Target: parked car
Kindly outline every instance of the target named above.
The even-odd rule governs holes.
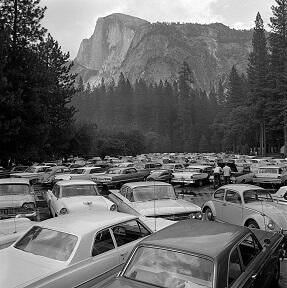
[[[98,213],[90,213],[75,215],[68,215],[43,221],[36,223],[15,243],[9,247],[0,251],[0,262],[6,264],[1,268],[0,279],[0,287],[11,288],[20,287],[18,286],[47,288],[54,287],[77,287],[82,284],[89,287],[103,279],[118,272],[135,244],[141,239],[149,235],[153,232],[142,220],[135,216],[116,212],[100,212]]]
[[[21,165],[18,165],[14,166],[12,169],[11,167],[10,174],[16,173],[19,173],[24,172],[27,168],[28,170],[29,166]]]
[[[177,184],[195,184],[199,186],[203,186],[205,182],[206,183],[210,183],[209,179],[210,175],[212,172],[213,168],[212,166],[198,165],[189,165],[186,169],[181,172],[174,172],[173,175],[171,182]]]
[[[55,181],[55,179],[56,175],[63,174],[71,172],[71,170],[65,166],[54,166],[49,168],[48,168],[44,174],[40,177],[39,181],[42,185],[46,186],[50,186],[50,187],[54,185]]]
[[[135,182],[131,183],[127,183],[122,186],[120,190],[110,190],[109,199],[117,205],[118,211],[135,215],[142,215],[148,217],[162,218],[170,220],[181,220],[191,218],[202,219],[201,208],[198,206],[190,202],[183,199],[178,199],[175,193],[173,186],[164,182]]]
[[[279,186],[283,185],[287,185],[287,166],[285,165],[271,165],[267,166],[263,166],[259,168],[257,174],[256,172],[253,178],[253,182],[254,184],[265,185]]]
[[[186,168],[185,167],[182,163],[167,163],[163,165],[162,164],[162,169],[172,170],[173,172],[182,171]]]
[[[106,170],[104,168],[92,166],[90,167],[88,167],[84,166],[86,167],[75,168],[70,171],[70,173],[65,173],[56,175],[55,177],[55,181],[63,180],[82,179],[90,180],[94,177],[99,175],[103,175],[104,174]]]
[[[273,199],[277,201],[278,203],[287,205],[287,186],[283,186],[281,187],[273,194],[272,195]]]
[[[12,173],[11,172],[10,177],[19,178],[25,178],[29,179],[31,183],[37,183],[42,175],[51,167],[49,166],[40,165],[36,166],[31,166],[24,171],[25,172],[17,173]]]
[[[201,287],[214,288],[224,288],[228,287],[237,288],[249,287],[262,288],[275,287],[278,282],[280,274],[280,263],[279,259],[282,235],[258,230],[252,230],[245,227],[220,223],[212,223],[187,220],[177,223],[147,237],[138,243],[118,276],[104,287],[109,288],[130,288],[134,287],[141,288],[157,287],[174,288],[197,288]]]
[[[146,163],[137,163],[134,165],[137,170],[147,170],[151,172],[151,171],[159,169],[162,167],[162,164],[157,162],[148,162]]]
[[[143,170],[139,171],[136,169],[132,167],[129,167],[125,168],[112,168],[110,169],[103,175],[92,177],[93,181],[99,184],[106,185],[111,188],[112,187],[121,187],[123,183],[131,182],[147,180],[146,179],[150,173],[148,170]]]
[[[268,231],[276,231],[278,232],[283,231],[286,236],[287,234],[287,214],[286,207],[274,201],[270,193],[266,190],[260,187],[254,185],[240,184],[229,184],[221,187],[215,191],[210,200],[203,204],[202,210],[207,220],[216,220],[238,225],[247,226],[252,228],[256,228]]]
[[[259,158],[258,159],[254,158],[251,158],[253,159],[248,159],[247,162],[248,163],[250,164],[250,171],[255,173],[258,172],[258,169],[263,166],[266,166],[271,164],[269,160],[271,159],[261,158],[263,159]]]
[[[62,180],[55,184],[52,190],[48,190],[46,194],[47,203],[53,217],[66,214],[75,213],[92,210],[95,211],[113,211],[117,209],[116,205],[104,197],[99,194],[96,184],[92,181],[88,180]]]
[[[35,209],[36,205],[33,188],[30,183],[28,179],[22,178],[5,178],[0,180],[0,219],[4,219],[14,217],[17,215],[25,215],[33,218],[36,216]]]
[[[170,183],[172,178],[173,178],[173,175],[171,170],[162,169],[158,169],[158,170],[151,171],[150,175],[147,177],[147,181],[159,181],[166,182]]]
[[[231,160],[236,166],[238,172],[242,173],[246,173],[250,172],[250,168],[251,164],[247,163],[248,162],[244,159],[240,158],[238,159],[233,159]]]

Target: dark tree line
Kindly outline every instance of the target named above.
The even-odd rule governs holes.
[[[18,162],[38,161],[42,159],[64,155],[69,149],[69,142],[72,136],[74,108],[68,105],[75,91],[74,84],[75,75],[70,75],[69,55],[62,52],[58,44],[41,24],[46,8],[40,7],[39,0],[0,0],[0,7],[0,159],[3,165],[7,164],[8,159]]]

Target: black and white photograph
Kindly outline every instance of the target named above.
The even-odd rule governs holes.
[[[287,0],[0,0],[0,288],[287,288]]]

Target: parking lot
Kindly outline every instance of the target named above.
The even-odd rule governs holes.
[[[189,201],[191,201],[201,207],[205,201],[209,200],[211,196],[214,191],[213,187],[211,185],[207,185],[202,187],[188,186],[181,187],[179,186],[175,186],[175,191],[179,194],[185,199]],[[287,259],[286,259],[281,262],[280,284],[279,288],[287,288]],[[46,219],[50,217],[49,211],[44,200],[39,202],[38,201],[39,209],[39,220],[41,221]],[[34,186],[35,191],[39,193],[40,195],[45,193],[46,189],[39,185],[35,185],[37,186]],[[274,287],[269,287],[272,288]]]

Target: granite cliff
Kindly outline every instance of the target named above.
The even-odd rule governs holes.
[[[248,57],[251,47],[252,31],[230,29],[229,27],[219,23],[203,25],[199,24],[161,23],[151,23],[135,17],[121,14],[114,14],[98,19],[93,35],[88,39],[84,39],[81,44],[76,58],[73,70],[81,75],[85,83],[96,85],[100,83],[102,76],[107,80],[113,77],[116,81],[121,71],[133,83],[139,76],[150,82],[168,79],[166,80],[172,81],[176,78],[183,61],[187,61],[194,72],[195,86],[208,90],[211,84],[227,76],[233,64],[242,72],[246,71]]]

